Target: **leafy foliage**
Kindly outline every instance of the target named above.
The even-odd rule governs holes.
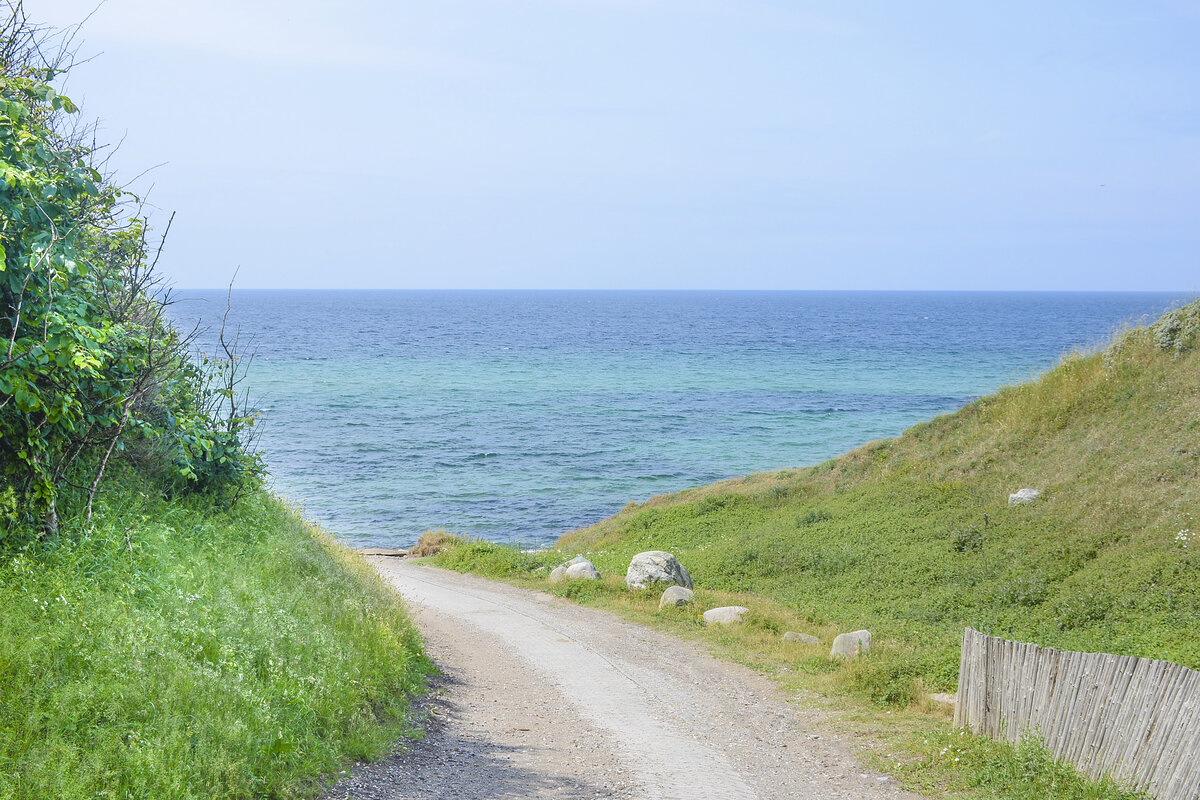
[[[50,85],[60,73],[43,58],[37,38],[16,14],[0,31],[0,282],[0,477],[20,500],[20,526],[6,525],[10,544],[16,529],[56,533],[62,500],[89,519],[97,492],[114,452],[157,480],[165,492],[200,490],[237,494],[259,476],[262,464],[245,447],[254,418],[234,401],[236,358],[195,364],[190,354],[191,339],[174,331],[164,313],[170,297],[161,291],[153,270],[162,246],[152,256],[146,219],[128,210],[136,199],[104,179],[94,162],[94,148],[63,132],[77,107]]]

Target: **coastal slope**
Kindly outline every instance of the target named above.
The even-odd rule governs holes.
[[[622,572],[633,554],[651,548],[672,551],[687,565],[698,586],[756,609],[756,624],[763,634],[794,627],[827,638],[837,632],[868,627],[876,636],[873,657],[830,680],[886,703],[906,705],[930,689],[954,689],[963,627],[1060,648],[1146,656],[1200,667],[1200,456],[1200,303],[1192,303],[1147,326],[1123,331],[1102,351],[1071,354],[1040,378],[976,400],[961,409],[810,468],[755,475],[632,504],[614,517],[561,538],[560,551],[588,552],[603,572]],[[1025,487],[1041,491],[1033,503],[1010,503],[1010,495]],[[818,673],[826,668],[799,655],[798,668]]]

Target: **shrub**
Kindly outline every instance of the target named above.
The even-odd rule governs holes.
[[[173,330],[164,312],[169,301],[154,272],[158,256],[148,240],[148,222],[129,211],[127,194],[99,174],[92,146],[68,131],[76,106],[50,86],[59,73],[36,29],[26,24],[17,3],[0,29],[0,149],[5,177],[0,187],[0,336],[5,344],[0,361],[0,474],[19,497],[26,528],[42,535],[58,533],[61,500],[90,520],[97,493],[113,460],[123,460],[149,475],[164,479],[164,490],[232,491],[233,500],[257,483],[263,465],[250,451],[248,434],[254,420],[235,390],[243,374],[236,351],[226,347],[226,358],[193,363],[190,338]]]
[[[1194,303],[1165,314],[1150,326],[1149,330],[1157,347],[1163,350],[1169,350],[1179,355],[1194,348],[1200,335],[1200,304]]]
[[[418,557],[427,557],[438,553],[450,547],[455,546],[465,541],[460,537],[449,533],[444,529],[423,532],[417,542],[407,551],[408,555]]]
[[[998,601],[1005,605],[1031,607],[1039,605],[1046,599],[1048,592],[1044,579],[1037,577],[1023,577],[1005,584],[998,593]]]
[[[833,518],[831,513],[823,509],[812,509],[799,516],[796,523],[798,527],[803,527],[831,520]]]
[[[984,542],[984,533],[973,524],[967,528],[952,532],[950,537],[953,549],[957,552],[972,552],[982,550]]]
[[[1070,598],[1058,604],[1055,610],[1054,622],[1060,630],[1070,630],[1086,627],[1096,622],[1104,620],[1107,616],[1112,606],[1111,598],[1093,593],[1088,593]]]

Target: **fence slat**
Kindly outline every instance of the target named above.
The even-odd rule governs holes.
[[[1161,773],[1160,784],[1165,794],[1180,793],[1185,787],[1184,781],[1189,763],[1197,759],[1197,753],[1190,748],[1191,742],[1188,736],[1172,736],[1162,762],[1168,766]],[[1185,689],[1182,694],[1180,713],[1175,722],[1175,728],[1184,732],[1200,729],[1200,673],[1185,671]]]
[[[1200,800],[1200,673],[1171,662],[1100,653],[1064,651],[990,637],[968,628],[963,635],[955,724],[979,733],[1016,743],[1027,730],[1038,730],[1044,744],[1056,757],[1074,763],[1083,773],[1096,777],[1107,774],[1163,800]]]
[[[973,680],[971,672],[971,644],[973,631],[969,628],[965,628],[961,649],[959,677],[955,701],[955,715],[954,719],[956,727],[969,727],[969,718],[966,710],[970,699],[970,690]]]

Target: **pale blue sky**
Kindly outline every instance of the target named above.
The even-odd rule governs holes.
[[[160,212],[178,211],[164,268],[179,287],[223,286],[238,266],[241,288],[1199,289],[1200,279],[1200,7],[1196,2],[790,2],[699,0],[474,0],[304,2],[107,0],[84,29],[84,54],[101,54],[72,73],[66,91],[102,122],[103,140],[126,139],[115,161],[125,177],[167,161],[139,184]],[[94,0],[25,0],[32,18],[61,25],[84,18]]]

